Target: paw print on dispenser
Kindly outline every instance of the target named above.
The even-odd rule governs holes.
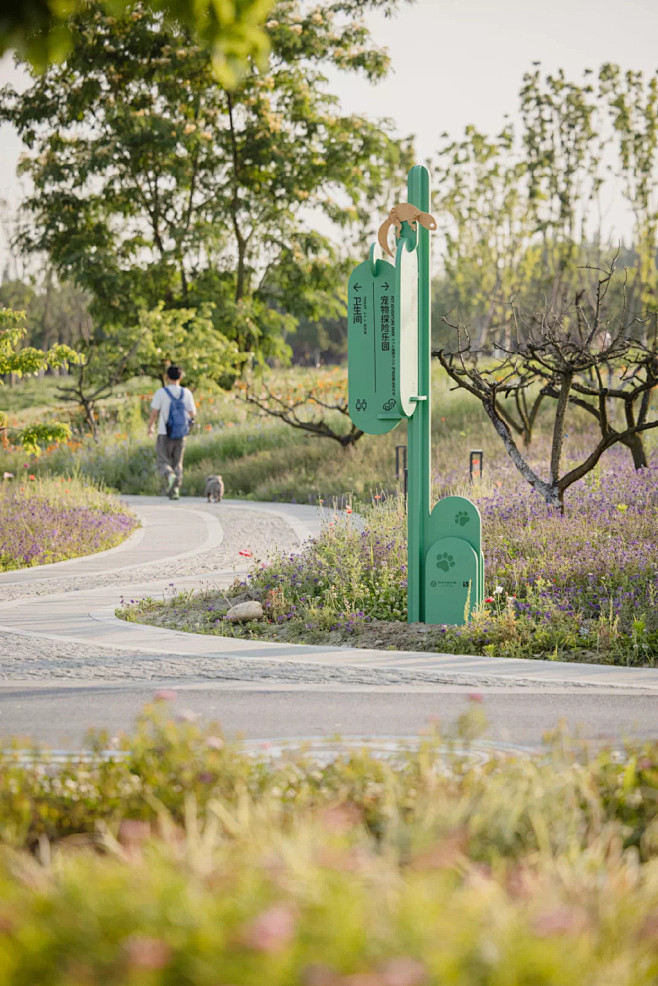
[[[444,552],[436,555],[436,567],[446,572],[455,566],[454,558],[450,553]]]
[[[463,527],[470,522],[470,517],[467,511],[460,510],[456,513],[455,518],[455,524]]]

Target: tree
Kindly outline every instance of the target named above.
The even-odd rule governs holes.
[[[186,26],[209,53],[216,76],[225,85],[232,85],[242,72],[248,57],[264,58],[268,49],[268,39],[262,25],[274,0],[234,0],[230,3],[197,2],[189,3],[184,0],[151,0],[150,8],[164,18],[172,18]],[[58,5],[47,0],[29,0],[29,2],[5,4],[0,19],[0,56],[9,49],[15,49],[38,70],[43,70],[50,62],[62,60],[68,55],[74,43],[74,35],[70,25],[70,16],[84,13],[87,0],[69,0]],[[128,6],[128,0],[107,0],[100,8],[110,14],[121,14]]]
[[[245,359],[234,343],[212,328],[212,305],[206,304],[197,309],[165,309],[161,303],[155,310],[140,313],[137,322],[128,328],[115,331],[110,337],[102,339],[94,337],[82,346],[85,359],[75,370],[72,381],[62,385],[58,394],[62,399],[75,402],[82,407],[88,427],[94,438],[98,437],[97,405],[99,401],[110,396],[117,385],[133,377],[146,375],[160,381],[167,365],[176,362],[184,367],[188,381],[195,385],[237,372]]]
[[[534,226],[529,213],[527,187],[524,182],[525,164],[513,158],[514,136],[512,125],[507,125],[493,140],[469,125],[463,139],[454,141],[445,135],[435,169],[436,186],[435,209],[443,221],[445,238],[444,271],[435,300],[438,315],[455,308],[468,320],[479,348],[485,345],[489,334],[509,322],[511,299],[528,288],[531,278],[535,276],[538,257],[530,248]],[[437,317],[437,330],[442,325]]]
[[[524,170],[527,177],[529,211],[541,244],[541,266],[551,272],[553,282],[547,301],[555,311],[564,306],[573,288],[568,275],[576,271],[580,251],[591,235],[600,236],[600,229],[590,230],[592,212],[603,181],[601,167],[604,140],[599,111],[600,106],[591,79],[591,71],[586,69],[583,84],[567,80],[563,69],[543,77],[538,63],[534,63],[533,70],[524,75],[520,96],[520,106],[523,123],[522,141]]]
[[[59,342],[73,346],[91,337],[93,329],[88,309],[89,299],[83,292],[70,283],[60,284],[51,269],[46,269],[41,277],[32,277],[28,280],[7,279],[0,282],[0,304],[15,310],[24,310],[26,314],[26,340],[30,345],[47,348]]]
[[[310,387],[303,384],[279,387],[274,391],[264,382],[257,386],[244,383],[239,386],[240,399],[258,410],[261,415],[278,419],[298,430],[304,431],[316,437],[325,437],[337,442],[345,450],[353,448],[364,432],[355,426],[349,416],[346,381],[344,373],[326,373]],[[339,415],[349,423],[349,428],[346,432],[342,427],[336,427],[335,421]]]
[[[278,0],[267,25],[272,45],[267,69],[251,63],[244,79],[231,91],[210,76],[210,56],[183,25],[166,23],[145,4],[131,3],[120,17],[109,17],[98,3],[91,3],[71,20],[73,46],[65,64],[51,67],[22,95],[6,88],[0,99],[0,116],[14,124],[32,153],[23,165],[36,191],[25,203],[26,224],[20,240],[25,251],[47,253],[61,279],[71,279],[91,294],[91,312],[101,331],[136,322],[139,310],[153,310],[162,300],[166,308],[191,307],[213,300],[215,326],[236,342],[240,350],[267,357],[283,353],[282,336],[300,319],[343,314],[347,250],[337,250],[329,237],[309,228],[308,215],[322,213],[347,242],[371,224],[372,202],[382,202],[410,164],[410,151],[391,138],[388,125],[341,114],[322,70],[329,64],[379,80],[388,70],[388,55],[372,46],[367,26],[354,15],[377,6],[390,12],[396,0],[323,0],[311,6],[298,0]]]
[[[80,355],[67,346],[59,344],[46,351],[30,347],[20,347],[26,332],[24,325],[25,313],[4,308],[0,312],[0,379],[6,375],[22,376],[28,374],[35,374],[46,368],[79,363],[81,359]],[[14,438],[27,452],[38,455],[42,443],[54,443],[64,441],[71,433],[67,425],[55,423],[42,423],[17,431]],[[8,435],[9,429],[7,413],[0,411],[0,441],[5,449],[9,443]]]
[[[613,132],[617,143],[616,175],[623,181],[624,195],[630,205],[633,217],[634,275],[629,286],[628,312],[631,319],[640,311],[658,310],[658,274],[656,264],[658,245],[658,80],[655,75],[646,81],[642,72],[630,70],[624,73],[615,64],[605,63],[599,73],[600,95],[608,106],[612,119]]]
[[[651,394],[658,385],[658,338],[655,319],[651,346],[633,339],[623,309],[613,320],[606,311],[604,302],[615,270],[612,263],[607,270],[599,271],[593,307],[589,307],[581,293],[569,308],[559,313],[547,310],[536,317],[514,349],[493,365],[482,365],[469,343],[454,353],[438,350],[434,354],[457,387],[465,389],[481,402],[514,465],[528,483],[552,506],[564,511],[564,496],[567,489],[593,469],[606,450],[620,442],[631,449],[636,466],[647,465],[641,438],[643,433],[658,426],[658,418],[650,418]],[[516,446],[512,433],[513,426],[504,404],[510,397],[518,402],[518,395],[539,384],[541,395],[556,399],[548,478],[542,478]],[[600,436],[591,451],[580,462],[563,472],[562,466],[567,417],[570,406],[582,408],[597,421]],[[616,387],[604,379],[606,367],[618,368],[619,382]],[[609,401],[623,405],[621,424],[609,410]]]
[[[520,94],[521,125],[508,125],[493,139],[470,126],[459,141],[445,135],[436,166],[437,188],[434,210],[446,236],[445,266],[437,283],[435,309],[438,316],[456,309],[462,321],[470,326],[476,347],[490,346],[494,336],[509,345],[519,327],[514,320],[514,309],[563,311],[577,292],[594,290],[581,271],[587,265],[601,265],[609,247],[600,204],[609,172],[618,176],[633,219],[633,244],[620,251],[629,270],[627,282],[611,285],[630,322],[640,331],[639,316],[658,307],[658,275],[656,271],[658,235],[658,78],[645,79],[641,72],[621,72],[617,65],[604,64],[597,74],[587,69],[581,81],[568,80],[562,70],[544,75],[537,63],[524,76]],[[589,295],[588,304],[595,305],[594,294]]]

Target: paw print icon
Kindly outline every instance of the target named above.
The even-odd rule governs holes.
[[[470,517],[467,511],[460,510],[456,513],[455,518],[455,524],[463,527],[470,522]]]
[[[437,554],[436,559],[436,567],[442,571],[447,572],[455,566],[454,557],[450,554],[446,552]]]

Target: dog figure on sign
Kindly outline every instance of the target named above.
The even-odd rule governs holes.
[[[205,491],[208,502],[220,503],[223,498],[224,494],[224,485],[222,477],[220,475],[208,476],[206,480]]]

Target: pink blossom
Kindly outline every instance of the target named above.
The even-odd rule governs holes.
[[[543,937],[564,934],[578,934],[583,931],[587,923],[587,915],[582,909],[565,905],[561,905],[541,913],[533,919],[533,929],[538,936]]]
[[[272,953],[280,951],[293,939],[296,926],[296,917],[291,907],[285,904],[276,904],[258,915],[245,926],[243,937],[247,945],[256,950],[267,953]]]
[[[427,971],[422,963],[409,956],[400,956],[390,960],[382,967],[382,974],[384,986],[423,986],[427,981]]]
[[[132,967],[147,970],[160,970],[166,966],[172,954],[172,947],[165,940],[139,935],[132,935],[123,944],[128,957],[129,963]]]

